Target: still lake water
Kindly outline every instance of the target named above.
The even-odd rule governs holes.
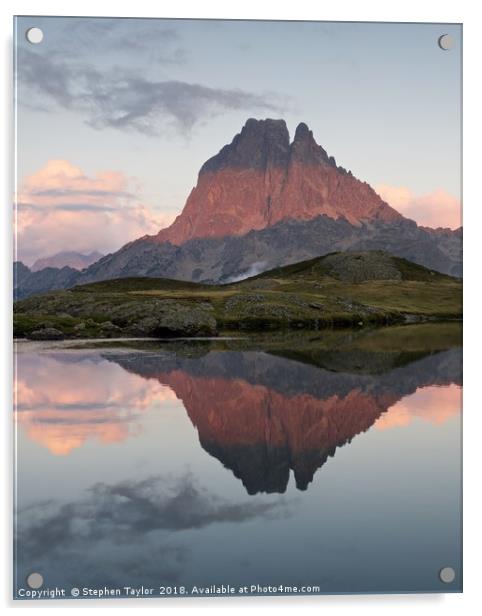
[[[452,592],[461,590],[461,351],[457,326],[430,325],[360,332],[320,333],[286,345],[264,341],[254,345],[239,341],[158,343],[138,349],[114,346],[74,349],[67,344],[18,342],[16,353],[16,499],[15,590],[26,587],[25,578],[33,571],[42,573],[47,588],[96,588],[153,587],[185,588],[220,586],[312,586],[315,593],[383,592]],[[443,584],[437,575],[444,566],[454,567],[457,576],[451,584]]]

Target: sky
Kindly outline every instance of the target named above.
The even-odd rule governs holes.
[[[337,162],[374,187],[381,196],[402,213],[423,225],[457,228],[461,223],[461,26],[443,24],[289,22],[23,17],[16,18],[17,232],[17,257],[30,265],[37,259],[65,250],[113,252],[132,239],[166,227],[182,209],[196,181],[200,166],[238,133],[248,118],[284,118],[292,136],[299,121],[307,122],[317,140]],[[29,44],[24,33],[31,27],[40,27],[45,35],[40,45]],[[456,40],[453,50],[443,52],[436,42],[446,32]]]

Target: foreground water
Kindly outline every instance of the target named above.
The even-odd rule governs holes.
[[[354,334],[342,332],[284,341],[172,342],[135,349],[123,347],[71,349],[62,344],[17,343],[17,393],[15,594],[25,597],[26,577],[32,572],[42,573],[45,589],[63,588],[66,596],[97,596],[106,590],[125,595],[124,587],[140,588],[143,595],[231,592],[292,592],[331,593],[360,592],[448,592],[461,590],[461,352],[458,326],[430,325]],[[448,585],[439,580],[439,570],[447,565],[454,568],[457,577]]]

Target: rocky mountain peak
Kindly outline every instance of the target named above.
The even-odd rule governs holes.
[[[297,162],[314,165],[322,163],[336,167],[336,163],[334,157],[329,157],[327,153],[314,139],[313,133],[305,123],[301,122],[296,129],[294,139],[291,145],[291,159]]]
[[[211,158],[202,166],[200,173],[211,172],[216,172],[228,167],[235,168],[265,169],[271,166],[285,167],[288,161],[290,148],[289,133],[285,121],[272,119],[258,120],[250,117],[245,124],[240,133],[236,135],[230,144],[223,147],[218,154]]]
[[[300,122],[297,127],[295,131],[294,141],[299,141],[305,139],[312,139],[313,137],[313,133],[309,128],[307,124],[303,122]]]
[[[285,120],[271,118],[259,120],[250,117],[234,139],[201,167],[196,187],[192,191],[182,212],[170,227],[160,231],[154,241],[178,245],[195,238],[238,236],[271,226],[282,220],[310,220],[322,214],[334,219],[343,218],[355,225],[374,220],[394,221],[402,219],[401,215],[387,204],[365,183],[358,180],[339,166],[314,139],[313,133],[305,123],[298,124],[292,144]]]

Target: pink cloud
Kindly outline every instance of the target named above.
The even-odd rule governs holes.
[[[130,178],[121,172],[111,170],[99,172],[93,177],[87,176],[80,168],[65,160],[49,160],[45,166],[24,180],[17,196],[16,230],[17,234],[18,258],[29,264],[36,259],[67,250],[88,253],[97,250],[106,253],[114,251],[126,243],[146,234],[153,234],[172,222],[172,217],[161,214],[142,202],[139,197],[139,187],[134,178]]]
[[[73,364],[59,361],[53,356],[44,355],[20,356],[17,378],[14,386],[16,405],[15,418],[30,439],[46,447],[55,455],[67,455],[89,441],[98,441],[106,444],[117,443],[138,435],[143,431],[143,416],[153,408],[177,399],[173,391],[168,386],[160,386],[157,381],[148,381],[136,375],[126,372],[113,362],[103,361],[102,371],[98,369],[97,362],[87,360],[76,362],[73,370]]]
[[[375,187],[376,192],[390,205],[405,216],[416,221],[420,225],[434,228],[441,227],[446,227],[454,229],[462,226],[461,213],[461,205],[460,200],[443,190],[439,189],[424,195],[416,195],[406,187],[380,184]]]
[[[404,398],[388,409],[386,413],[382,414],[375,424],[376,428],[381,430],[409,425],[414,420],[418,419],[438,425],[442,424],[459,414],[461,410],[462,398],[462,391],[460,386],[452,384],[448,386],[431,386],[420,388],[413,394]]]

